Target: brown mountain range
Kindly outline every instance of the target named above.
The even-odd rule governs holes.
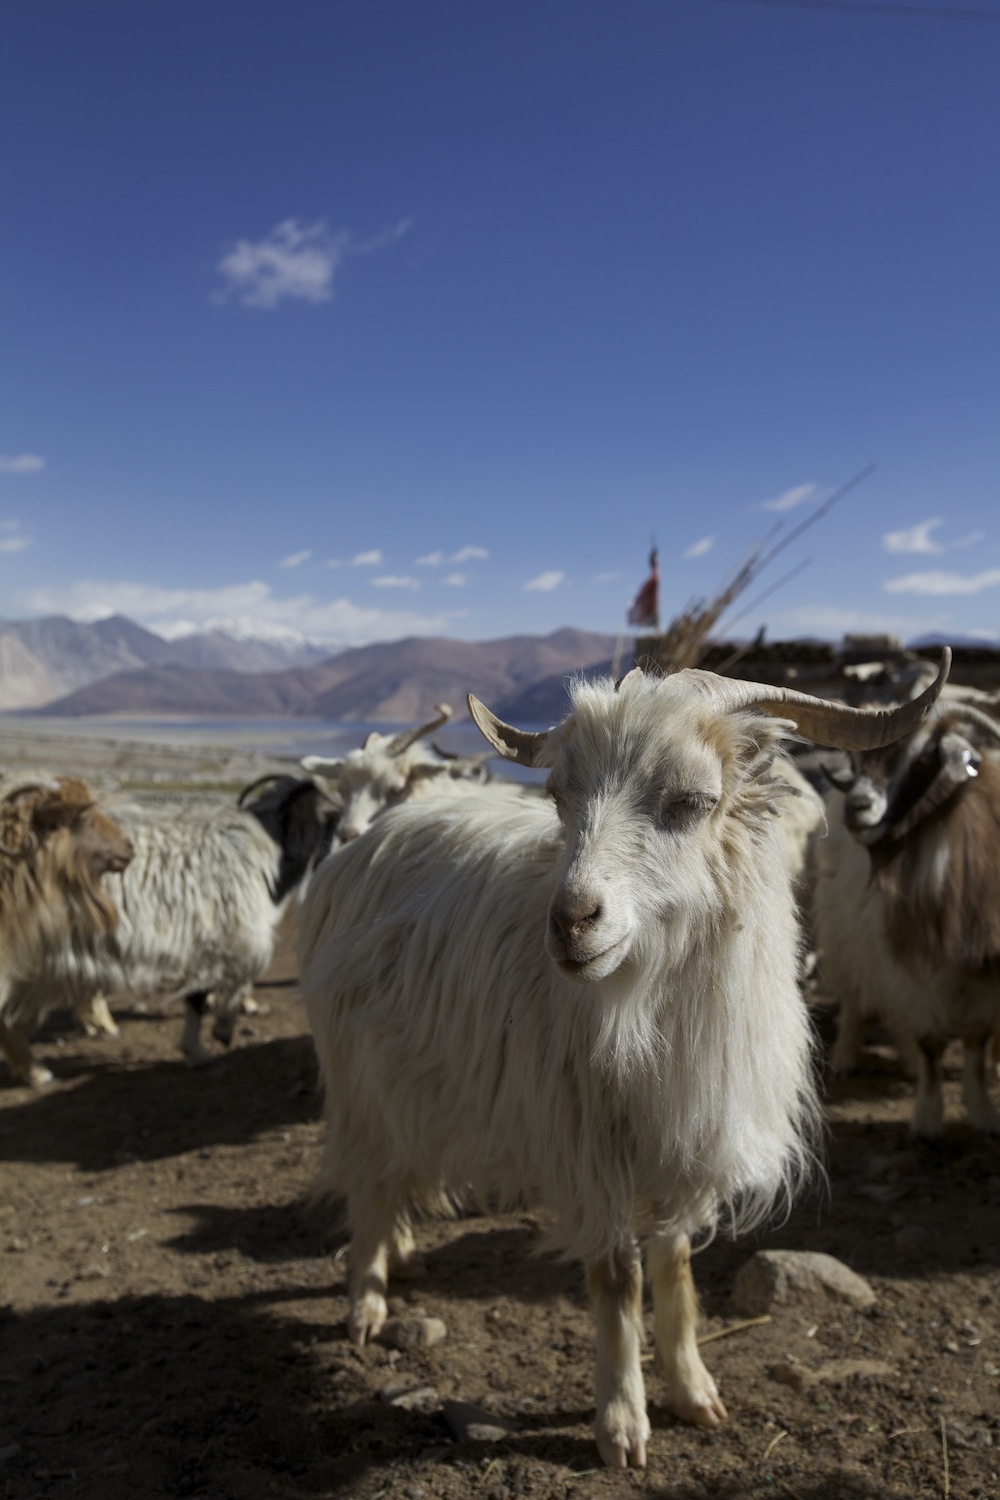
[[[250,718],[301,716],[343,721],[406,722],[430,715],[436,703],[447,702],[461,715],[467,693],[474,692],[500,713],[536,722],[557,720],[566,708],[565,680],[576,672],[608,670],[614,647],[613,637],[566,627],[546,637],[516,636],[485,642],[466,642],[443,638],[417,638],[347,650],[315,665],[270,672],[211,670],[171,663],[115,673],[54,701],[38,712],[51,716],[179,714],[199,717],[229,715]]]

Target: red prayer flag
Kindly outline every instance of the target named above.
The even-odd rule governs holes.
[[[633,626],[659,628],[659,583],[658,556],[655,548],[650,555],[650,574],[633,600],[627,612],[627,623]]]

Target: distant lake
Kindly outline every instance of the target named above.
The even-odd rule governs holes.
[[[52,717],[20,713],[0,716],[0,724],[41,737],[75,740],[108,741],[126,745],[151,743],[179,747],[230,748],[297,760],[308,755],[339,757],[362,744],[372,730],[388,735],[413,726],[409,724],[327,721],[308,718],[242,718],[227,716],[208,718],[173,715],[154,717],[119,715]],[[445,725],[428,737],[447,753],[476,754],[486,749],[486,742],[468,717]],[[493,775],[534,780],[538,775],[498,759],[490,762]],[[527,729],[548,727],[541,725],[518,725]]]

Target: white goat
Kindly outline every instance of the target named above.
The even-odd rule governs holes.
[[[182,1048],[191,1063],[202,1064],[212,1057],[200,1040],[201,1021],[212,995],[215,1037],[228,1045],[241,1006],[271,960],[276,927],[290,896],[328,850],[339,808],[311,777],[268,776],[244,789],[237,807],[184,807],[161,812],[134,806],[115,807],[115,816],[134,847],[134,857],[124,874],[106,877],[106,887],[120,914],[116,945],[107,943],[66,954],[44,979],[27,982],[26,990],[46,990],[32,1004],[72,1000],[83,1023],[100,1024],[101,992],[128,991],[139,994],[165,990],[187,1002]]]
[[[832,797],[830,836],[818,844],[814,920],[823,980],[840,1004],[839,1029],[830,1062],[838,1072],[856,1066],[865,1016],[880,1015],[919,1082],[912,1121],[915,1134],[934,1137],[942,1131],[941,1056],[946,1040],[959,1036],[964,1043],[963,1097],[971,1123],[977,1129],[1000,1134],[1000,1117],[986,1086],[985,1048],[1000,1024],[1000,880],[1000,765],[983,752],[1000,740],[1000,725],[971,706],[940,711],[909,738],[888,749],[855,754],[849,771],[830,774],[841,790]]]
[[[645,1237],[653,1289],[656,1342],[670,1406],[684,1419],[714,1428],[726,1413],[698,1351],[689,1234],[713,1225],[723,1204],[740,1226],[758,1221],[806,1168],[816,1112],[809,1021],[797,987],[798,937],[787,856],[775,816],[786,793],[779,742],[793,728],[827,745],[879,744],[920,722],[933,693],[890,714],[867,714],[789,692],[688,670],[662,680],[631,672],[616,689],[610,681],[576,683],[570,716],[553,731],[531,735],[506,726],[470,697],[472,716],[499,755],[548,770],[552,804],[525,798],[498,817],[491,789],[457,799],[440,796],[389,811],[317,872],[301,913],[301,976],[325,1087],[326,1145],[319,1189],[346,1192],[352,1232],[349,1332],[359,1345],[377,1336],[386,1317],[386,1274],[412,1250],[411,1216],[450,1187],[533,1197],[557,1216],[550,1242],[584,1259],[597,1322],[597,1443],[606,1464],[644,1466],[649,1430],[640,1365],[642,1269],[636,1234]]]
[[[337,830],[337,843],[348,843],[362,834],[382,811],[412,797],[422,795],[442,779],[483,784],[489,777],[485,762],[490,756],[453,756],[420,742],[449,719],[453,710],[446,704],[437,704],[435,718],[425,724],[388,736],[373,730],[362,745],[342,758],[308,756],[300,763],[307,772],[329,779],[344,804]]]

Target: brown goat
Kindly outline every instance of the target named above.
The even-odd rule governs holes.
[[[77,778],[29,773],[0,778],[0,1047],[16,1080],[37,1087],[52,1080],[49,1071],[32,1060],[27,1038],[41,1018],[37,1004],[16,1003],[15,997],[25,994],[23,982],[44,975],[54,955],[69,947],[112,940],[119,916],[113,902],[100,883],[103,873],[124,870],[132,857],[132,846],[115,822],[97,806],[86,784]]]

